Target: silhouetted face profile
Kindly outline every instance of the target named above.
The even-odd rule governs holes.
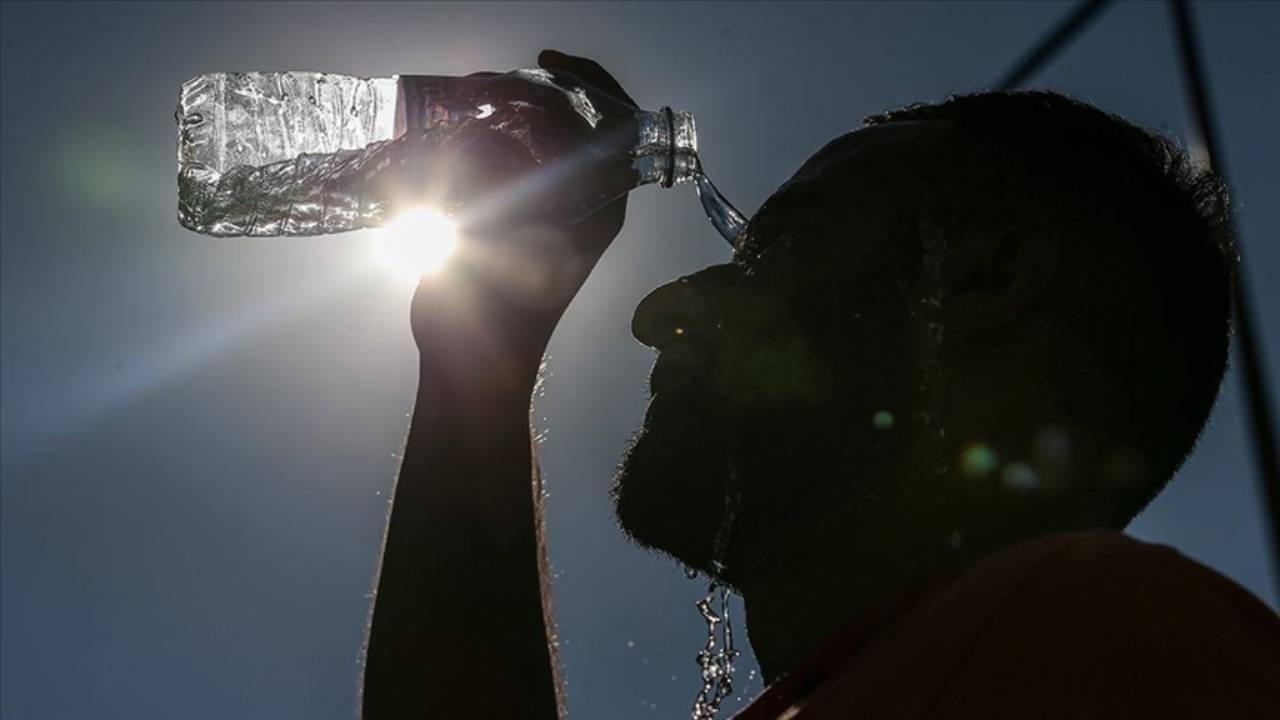
[[[1232,256],[1221,184],[1189,167],[1172,144],[1093,108],[1047,92],[968,96],[891,113],[833,141],[808,160],[763,206],[737,241],[733,260],[661,286],[639,303],[632,334],[657,351],[646,417],[618,471],[614,491],[618,520],[632,539],[706,570],[730,488],[737,488],[738,511],[725,558],[728,580],[740,584],[831,538],[911,537],[923,546],[952,547],[1088,526],[1121,527],[1159,491],[1191,448],[1215,399],[1225,360]]]

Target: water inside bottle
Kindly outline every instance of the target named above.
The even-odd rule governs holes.
[[[216,236],[316,235],[379,226],[388,218],[391,202],[378,179],[413,158],[401,130],[401,82],[396,78],[364,78],[312,72],[205,73],[182,84],[176,117],[179,128],[179,222],[190,229]],[[697,157],[697,139],[691,114],[664,109],[654,112],[638,110],[602,95],[593,101],[583,87],[561,85],[546,70],[517,70],[501,78],[472,80],[416,76],[418,84],[451,84],[465,91],[470,83],[521,81],[562,91],[565,105],[593,131],[608,113],[635,113],[641,133],[631,153],[640,184],[659,183],[666,188],[692,179],[704,210],[716,230],[731,243],[747,222],[711,182]],[[540,157],[521,115],[535,105],[520,99],[507,99],[505,115],[483,88],[473,87],[476,98],[442,97],[449,128],[426,125],[437,134],[463,126],[463,120],[489,121],[488,129],[508,136],[533,156]],[[584,214],[628,188],[600,188],[584,197]]]

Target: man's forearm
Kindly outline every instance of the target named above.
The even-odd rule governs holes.
[[[554,718],[557,714],[555,676],[542,605],[540,541],[540,493],[534,491],[528,415],[533,373],[522,374],[519,382],[498,382],[494,374],[425,367],[396,490],[384,548],[365,666],[363,720],[451,717],[511,717]]]

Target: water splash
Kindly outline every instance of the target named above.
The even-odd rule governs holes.
[[[735,647],[730,612],[730,590],[714,580],[709,585],[705,596],[695,604],[707,624],[708,636],[703,648],[697,654],[696,658],[701,671],[702,686],[694,701],[691,713],[692,720],[714,720],[723,701],[733,693],[733,682],[734,662],[739,654]]]
[[[732,527],[736,519],[740,498],[736,469],[731,465],[722,515],[714,540],[711,567],[711,580],[705,594],[695,605],[707,625],[707,640],[695,657],[701,672],[702,685],[694,701],[691,713],[691,720],[714,720],[723,701],[733,694],[734,662],[740,653],[735,649],[730,610],[730,602],[732,593],[723,579]]]

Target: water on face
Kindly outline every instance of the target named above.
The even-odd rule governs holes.
[[[731,470],[722,513],[714,540],[711,567],[711,577],[706,594],[695,604],[707,627],[707,637],[702,649],[695,656],[700,669],[702,684],[691,709],[691,720],[714,720],[723,701],[733,693],[734,662],[739,654],[735,647],[730,612],[731,591],[722,580],[732,528],[735,520],[740,498],[736,474]]]
[[[917,230],[922,242],[922,265],[921,276],[924,282],[919,295],[911,299],[910,315],[923,329],[923,351],[918,359],[916,392],[922,410],[918,412],[918,419],[925,428],[932,447],[935,460],[934,473],[945,476],[949,468],[943,443],[947,433],[942,416],[939,391],[942,386],[943,372],[941,361],[941,350],[944,339],[944,326],[941,320],[942,298],[942,272],[947,250],[947,239],[940,225],[925,215],[918,222]]]

